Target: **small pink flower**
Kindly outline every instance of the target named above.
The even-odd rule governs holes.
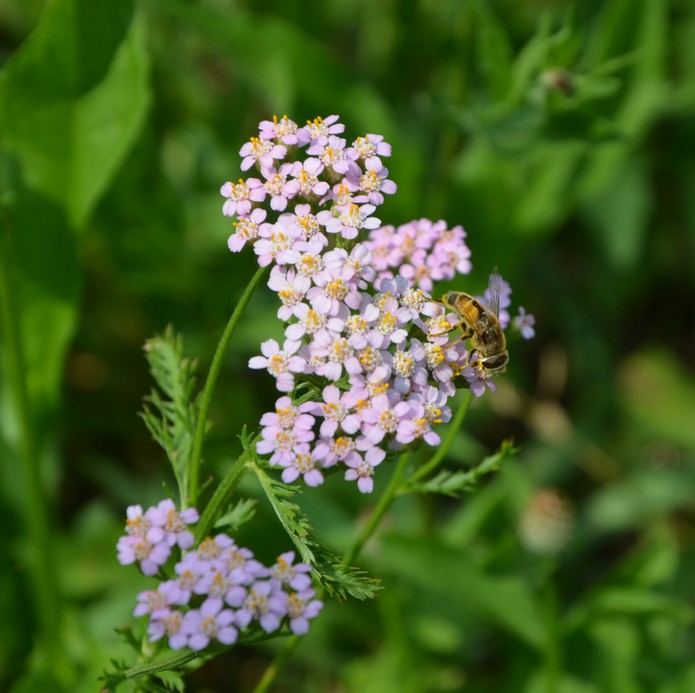
[[[324,166],[320,160],[316,158],[309,158],[298,164],[293,173],[294,179],[287,182],[286,188],[288,195],[306,198],[312,197],[321,198],[329,191],[330,187],[328,183],[324,181],[319,181],[318,176],[324,171]]]
[[[323,603],[318,600],[314,600],[315,592],[312,588],[292,593],[288,596],[286,603],[287,614],[290,620],[290,630],[296,635],[302,635],[308,632],[309,626],[308,620],[315,618],[319,614],[323,607]]]
[[[294,373],[302,373],[306,365],[305,359],[295,355],[301,344],[287,339],[282,351],[276,341],[272,339],[262,342],[261,349],[263,356],[257,356],[250,358],[248,366],[253,369],[266,368],[270,374],[276,378],[276,388],[282,392],[290,392],[294,386]]]
[[[354,434],[359,430],[361,421],[359,417],[352,411],[352,407],[356,404],[357,398],[349,392],[341,394],[340,390],[334,385],[329,385],[322,390],[323,401],[314,403],[311,411],[316,416],[321,416],[324,420],[320,428],[320,436],[325,437],[332,437],[339,427],[348,434]]]
[[[318,157],[325,168],[330,169],[337,174],[344,176],[358,177],[361,171],[355,162],[353,153],[345,148],[346,140],[332,135],[327,138],[321,137],[314,141],[311,146],[307,151],[309,155]]]
[[[257,137],[252,137],[249,142],[242,146],[239,154],[244,157],[241,166],[241,170],[246,171],[255,164],[262,168],[271,168],[274,164],[274,160],[282,160],[286,155],[288,150],[284,146],[274,144],[267,140],[262,140]]]
[[[259,231],[260,238],[254,243],[254,251],[258,256],[258,264],[262,267],[266,266],[273,261],[277,264],[295,264],[301,255],[293,246],[299,234],[298,230],[292,226],[286,226],[282,221],[273,225],[265,224]]]
[[[385,452],[382,448],[371,447],[366,452],[363,457],[356,457],[346,461],[347,469],[344,476],[345,480],[350,481],[356,480],[360,492],[365,494],[373,492],[373,480],[374,468],[384,460]]]
[[[297,133],[298,127],[296,123],[288,118],[286,114],[280,120],[274,115],[272,121],[263,120],[259,125],[259,137],[263,140],[278,140],[287,146],[292,146],[298,143]]]
[[[218,600],[208,599],[203,602],[200,608],[188,611],[184,616],[181,631],[188,636],[187,646],[196,652],[207,647],[212,640],[218,640],[221,644],[229,645],[235,643],[238,636],[238,630],[232,625],[235,621],[235,613],[230,609],[223,609],[221,604]]]
[[[223,206],[223,214],[230,217],[235,215],[242,216],[247,216],[251,211],[253,202],[261,202],[265,199],[266,192],[262,182],[254,177],[245,181],[240,178],[238,183],[226,182],[220,189],[220,194],[227,199]]]
[[[241,217],[233,223],[236,232],[230,236],[228,240],[228,246],[231,252],[238,252],[242,250],[249,241],[253,242],[257,239],[262,225],[266,217],[266,211],[260,208],[256,208],[251,212],[249,216]]]
[[[387,179],[388,171],[377,157],[370,157],[365,163],[367,170],[359,179],[359,189],[364,194],[356,196],[354,201],[358,203],[367,202],[373,205],[381,205],[384,201],[384,194],[394,194],[398,188],[393,181]]]
[[[338,122],[340,116],[332,115],[324,119],[319,116],[312,121],[307,121],[307,125],[298,130],[297,134],[300,145],[305,145],[317,139],[322,137],[326,138],[333,134],[339,134],[343,132],[345,128],[344,124]]]
[[[375,206],[367,204],[359,206],[354,204],[344,211],[340,212],[338,216],[327,210],[321,211],[317,216],[319,222],[325,226],[327,232],[339,234],[346,239],[354,239],[362,229],[372,229],[377,228],[380,224],[380,220],[375,217],[370,216],[375,210]]]
[[[309,444],[300,444],[295,446],[293,459],[281,463],[285,468],[282,474],[282,478],[283,482],[288,484],[293,482],[301,475],[305,483],[312,488],[323,484],[324,478],[320,470],[321,462],[316,456],[316,452],[311,450]]]
[[[288,200],[295,196],[297,191],[287,180],[288,176],[294,175],[299,166],[298,162],[282,164],[278,170],[273,167],[262,168],[261,171],[266,180],[264,186],[271,199],[270,204],[271,209],[278,211],[283,211],[287,208]]]
[[[277,293],[283,304],[279,309],[277,313],[278,318],[284,321],[288,321],[293,316],[299,304],[300,304],[311,287],[311,282],[309,278],[297,275],[296,270],[292,268],[288,269],[278,266],[274,266],[267,284],[269,288]]]
[[[286,585],[297,591],[301,591],[309,589],[311,585],[311,579],[308,574],[312,570],[310,565],[303,563],[294,564],[295,554],[294,550],[282,554],[277,558],[275,563],[270,569],[270,574],[272,578],[278,580],[284,585]]]
[[[366,136],[357,138],[353,143],[352,147],[355,151],[358,157],[364,160],[376,156],[382,156],[387,157],[391,156],[391,145],[385,142],[382,135],[372,134],[367,134]]]

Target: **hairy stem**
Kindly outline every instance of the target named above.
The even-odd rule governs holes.
[[[201,404],[195,431],[193,449],[190,461],[189,491],[188,495],[191,506],[196,504],[199,487],[200,468],[202,456],[202,450],[207,427],[209,409],[219,373],[228,345],[238,323],[257,286],[266,273],[267,268],[261,267],[256,272],[250,281],[235,308],[232,314],[216,349],[201,398]]]

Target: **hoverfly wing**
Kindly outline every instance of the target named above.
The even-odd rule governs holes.
[[[494,313],[495,317],[499,316],[500,306],[500,302],[501,284],[502,280],[497,268],[495,267],[489,278],[488,288],[485,293],[485,298],[487,302],[487,306],[490,311]]]

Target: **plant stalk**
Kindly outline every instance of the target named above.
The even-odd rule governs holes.
[[[244,291],[229,320],[216,349],[202,395],[200,409],[196,425],[193,448],[190,463],[189,488],[189,501],[192,506],[196,504],[199,488],[200,468],[202,456],[202,450],[207,427],[209,409],[221,366],[229,343],[239,321],[256,288],[265,274],[268,268],[262,267],[257,270]]]
[[[448,428],[446,437],[429,460],[410,476],[405,484],[407,485],[414,483],[429,475],[443,460],[450,449],[463,422],[472,401],[472,394],[470,390],[467,390],[464,395],[463,400],[453,419]]]
[[[409,455],[405,454],[400,456],[395,469],[387,487],[378,502],[368,521],[343,559],[343,565],[349,567],[357,557],[364,545],[375,531],[383,516],[389,507],[395,496],[407,467],[409,460]]]
[[[60,612],[58,591],[56,586],[51,534],[51,525],[49,521],[48,502],[41,477],[39,456],[36,444],[37,439],[26,380],[21,333],[12,290],[10,240],[4,233],[0,235],[0,317],[4,339],[5,370],[7,374],[10,401],[15,411],[18,425],[18,447],[24,478],[25,499],[22,504],[25,510],[25,520],[29,535],[30,551],[29,568],[41,638],[48,658],[48,667],[53,669],[59,652]]]

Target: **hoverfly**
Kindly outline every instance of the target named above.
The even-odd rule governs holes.
[[[480,366],[488,375],[503,372],[509,360],[505,335],[498,318],[501,281],[500,274],[496,270],[491,274],[488,292],[489,299],[487,307],[478,299],[465,292],[455,291],[448,292],[441,298],[441,303],[459,316],[460,324],[463,334],[462,340],[469,340],[473,351],[478,353]]]

